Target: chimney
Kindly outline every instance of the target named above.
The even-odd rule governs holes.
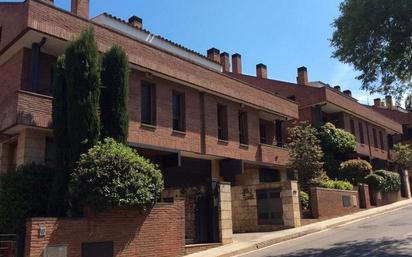
[[[220,63],[220,51],[218,49],[214,48],[209,48],[211,49],[207,50],[207,55],[208,59],[209,59],[216,62]]]
[[[222,66],[223,70],[223,72],[229,72],[230,70],[230,65],[229,54],[226,52],[224,52],[220,54],[220,62]]]
[[[242,74],[242,68],[241,59],[241,55],[237,53],[236,53],[232,55],[232,71],[233,73]]]
[[[379,98],[375,98],[374,101],[374,107],[381,107],[381,99]]]
[[[335,88],[333,89],[340,91],[341,91],[341,87],[338,85],[337,85],[333,87]]]
[[[71,12],[76,15],[86,19],[89,19],[89,0],[71,0]]]
[[[392,110],[393,108],[392,96],[385,96],[385,98],[386,106],[388,110]]]
[[[297,79],[297,83],[301,85],[308,85],[308,79],[307,68],[303,66],[297,69],[298,75]]]
[[[143,29],[143,22],[141,18],[136,16],[133,16],[128,19],[129,26],[130,25],[138,29]]]
[[[267,79],[267,66],[262,63],[256,65],[256,76],[259,78]]]
[[[348,96],[352,97],[352,95],[350,90],[345,90],[342,92]]]

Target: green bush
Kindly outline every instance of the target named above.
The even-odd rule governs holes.
[[[340,168],[341,177],[355,185],[365,182],[365,178],[369,175],[372,174],[372,167],[370,163],[364,160],[360,159],[352,159],[354,160],[349,160],[341,163]]]
[[[309,200],[309,196],[306,192],[302,191],[300,191],[299,198],[301,206],[302,209],[304,210],[308,210],[309,208],[310,203]]]
[[[313,184],[311,185],[323,188],[335,189],[340,190],[351,190],[353,189],[353,185],[349,182],[340,180],[316,180],[318,181],[313,181]]]
[[[396,192],[400,190],[401,186],[401,179],[399,173],[383,170],[377,170],[372,174],[367,177],[366,180],[369,185],[373,190],[385,193],[390,192]]]
[[[50,191],[50,186],[52,182],[54,173],[53,169],[44,165],[32,164],[23,165],[18,167],[16,171],[7,173],[1,175],[0,180],[0,234],[11,234],[24,232],[26,218],[31,217],[42,217],[47,216],[47,208]]]
[[[339,128],[337,128],[331,123],[327,122],[322,126],[318,128],[318,137],[321,143],[322,148],[325,153],[331,152],[332,153],[342,154],[355,151],[356,144],[355,137],[351,133]]]
[[[157,166],[138,154],[131,148],[115,141],[114,139],[108,138],[100,142],[86,153],[81,155],[78,165],[72,175],[69,190],[71,196],[72,202],[80,204],[74,208],[87,206],[92,208],[97,211],[101,211],[109,208],[124,207],[131,207],[144,208],[156,202],[163,188],[163,180],[162,175]]]

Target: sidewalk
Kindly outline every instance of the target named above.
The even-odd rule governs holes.
[[[233,234],[233,243],[227,245],[188,255],[185,257],[226,257],[233,256],[249,252],[254,250],[272,245],[284,241],[299,237],[324,230],[348,223],[376,216],[398,209],[409,206],[412,206],[412,199],[404,200],[388,205],[362,211],[352,214],[319,222],[296,228],[272,232]]]

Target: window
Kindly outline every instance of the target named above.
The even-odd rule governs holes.
[[[377,148],[378,148],[378,144],[376,130],[374,127],[372,130],[374,143],[374,147]]]
[[[358,123],[359,129],[360,143],[363,144],[365,143],[364,137],[363,126],[361,122]]]
[[[7,144],[8,148],[8,160],[7,171],[14,171],[16,168],[17,150],[17,141],[13,141],[15,142],[9,143]]]
[[[247,117],[247,112],[241,111],[239,111],[239,140],[240,144],[248,145],[248,136]]]
[[[54,163],[56,155],[56,147],[54,141],[54,139],[50,137],[46,137],[45,152],[45,163],[50,165],[54,165]]]
[[[154,125],[156,125],[156,106],[155,85],[147,82],[142,82],[141,89],[141,122],[145,124]]]
[[[219,104],[217,106],[217,113],[218,133],[218,139],[223,140],[228,140],[228,123],[227,110],[227,106]]]
[[[259,168],[259,181],[263,183],[273,182],[277,182],[281,181],[280,171],[278,170],[265,168],[261,168],[260,170]]]
[[[274,126],[273,122],[272,122],[265,120],[261,120],[263,119],[259,120],[259,125],[260,139],[260,143],[265,144],[272,145],[273,143],[273,134]]]
[[[393,149],[394,144],[393,135],[388,134],[387,137],[388,143],[388,147],[389,149]]]
[[[383,137],[382,131],[379,131],[379,137],[381,150],[384,150],[385,149]]]
[[[353,135],[356,136],[355,129],[354,121],[351,119],[350,120],[350,130]]]
[[[180,131],[185,131],[185,98],[183,93],[180,93],[174,92],[172,98],[172,102],[173,122],[173,130]]]

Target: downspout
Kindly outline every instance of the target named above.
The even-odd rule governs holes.
[[[32,49],[31,64],[30,83],[30,90],[33,92],[37,92],[38,76],[39,56],[41,47],[46,43],[47,39],[43,37],[40,42],[38,42],[32,43]]]
[[[372,154],[371,147],[370,138],[369,131],[369,127],[367,122],[365,122],[366,126],[367,137],[368,141],[369,153],[369,160],[371,163],[372,159]]]
[[[206,154],[206,125],[205,108],[204,97],[204,93],[202,92],[199,93],[200,101],[200,107],[201,129],[200,133],[201,147],[201,154]]]

